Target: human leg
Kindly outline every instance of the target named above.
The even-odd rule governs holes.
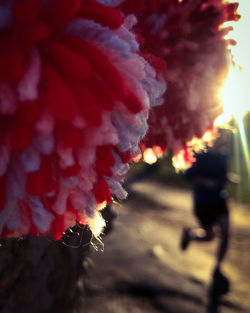
[[[229,238],[229,233],[230,225],[229,214],[225,214],[218,218],[217,225],[219,226],[220,234],[220,240],[217,252],[217,259],[215,268],[218,268],[219,270],[222,261],[223,261],[226,254],[228,248]]]
[[[213,227],[211,226],[204,226],[201,228],[193,228],[195,229],[184,228],[183,230],[181,242],[181,248],[182,250],[186,250],[187,249],[190,242],[193,241],[204,242],[213,240],[214,236]]]
[[[188,246],[191,241],[205,242],[213,240],[215,235],[213,230],[213,226],[215,221],[215,217],[213,209],[210,204],[198,203],[200,202],[195,202],[194,205],[194,214],[197,220],[200,225],[200,227],[189,229],[191,228],[184,228],[183,231],[180,246],[182,250],[186,250]]]

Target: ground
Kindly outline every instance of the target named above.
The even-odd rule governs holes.
[[[230,281],[230,291],[220,298],[219,302],[212,308],[208,309],[211,302],[208,293],[210,287],[217,241],[202,244],[192,243],[187,251],[183,252],[179,249],[180,238],[183,227],[196,225],[196,221],[192,215],[192,197],[190,191],[166,186],[154,181],[143,181],[132,184],[129,199],[120,204],[116,204],[113,208],[117,215],[113,224],[113,230],[103,239],[104,245],[104,250],[94,251],[89,261],[88,270],[87,295],[82,313],[199,313],[207,312],[234,313],[250,313],[250,299],[249,295],[250,281],[250,207],[230,201],[231,221],[231,237],[229,250],[222,269]]]

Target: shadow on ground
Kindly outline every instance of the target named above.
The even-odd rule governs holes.
[[[170,287],[162,286],[151,285],[143,283],[135,283],[119,282],[116,287],[116,292],[123,295],[125,294],[134,297],[138,297],[143,298],[151,304],[158,312],[167,313],[175,313],[178,311],[169,308],[167,304],[169,298],[173,299],[174,298],[178,299],[178,301],[191,302],[201,307],[201,310],[206,305],[201,298],[181,291]],[[209,292],[207,310],[208,313],[219,313],[219,306],[225,306],[233,309],[238,311],[242,311],[241,307],[238,306],[228,301],[223,301],[220,297],[227,293],[225,285],[221,278],[216,277],[213,281],[210,287]]]
[[[194,244],[185,256],[179,250],[179,243],[180,231],[185,225],[193,222],[191,218],[192,199],[189,192],[152,182],[137,183],[129,193],[128,200],[113,208],[115,212],[114,227],[109,236],[105,237],[105,250],[92,256],[92,269],[89,270],[90,280],[85,308],[81,313],[214,313],[226,313],[249,312],[248,284],[249,280],[249,264],[248,249],[250,236],[249,229],[249,211],[237,203],[237,214],[232,214],[233,229],[229,254],[222,270],[230,277],[230,281],[220,273],[211,277],[211,271],[213,267],[216,244],[200,247]]]
[[[242,311],[242,308],[228,301],[223,300],[223,295],[227,294],[230,290],[230,282],[227,277],[218,270],[214,272],[212,281],[209,287],[208,294],[208,301],[207,312],[210,313],[218,313],[220,312],[219,308],[221,305],[238,311]]]

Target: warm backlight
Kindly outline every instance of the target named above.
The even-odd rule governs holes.
[[[243,115],[250,110],[250,98],[248,94],[250,90],[250,47],[249,42],[250,20],[250,0],[240,0],[238,11],[242,18],[237,23],[233,22],[233,31],[230,32],[228,36],[237,41],[237,45],[232,47],[231,48],[234,61],[236,65],[232,65],[222,91],[221,96],[224,112],[215,122],[215,126],[220,126],[230,121],[233,116],[238,121],[242,120]]]

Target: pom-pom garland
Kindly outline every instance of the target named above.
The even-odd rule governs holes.
[[[120,4],[121,10],[126,14],[134,13],[138,19],[136,30],[143,39],[142,45],[144,55],[149,55],[148,61],[152,64],[158,56],[157,68],[164,72],[164,77],[168,86],[165,96],[164,105],[151,109],[149,123],[149,130],[141,145],[142,151],[148,148],[160,147],[163,152],[171,148],[176,155],[180,152],[187,156],[186,161],[190,162],[187,153],[187,147],[191,145],[192,138],[201,138],[208,130],[213,134],[213,124],[215,120],[222,112],[222,106],[219,92],[225,80],[231,61],[230,52],[228,46],[236,42],[225,39],[225,35],[233,28],[223,27],[223,23],[230,21],[237,21],[239,17],[236,12],[239,3],[227,3],[222,0],[166,0],[141,1],[125,0]],[[162,66],[159,60],[166,61],[166,67]]]
[[[217,90],[221,86],[229,64],[228,45],[235,42],[225,40],[224,36],[230,29],[221,27],[224,22],[238,19],[236,12],[237,4],[228,4],[221,0],[203,1],[154,0],[150,1],[114,0],[6,0],[0,7],[0,235],[45,234],[51,231],[57,240],[68,226],[73,226],[76,220],[82,223],[88,223],[96,237],[101,231],[104,223],[98,211],[107,203],[111,203],[112,195],[122,200],[127,195],[121,185],[124,176],[128,170],[128,162],[139,153],[138,145],[142,150],[150,148],[157,152],[172,149],[176,155],[180,151],[185,161],[191,161],[188,145],[194,137],[201,138],[207,130],[212,129],[214,121],[221,111]],[[166,85],[161,76],[169,85],[162,105]],[[147,120],[152,106],[149,119],[149,131]],[[144,48],[139,50],[139,44]]]
[[[165,84],[149,63],[140,55],[138,41],[130,29],[137,22],[134,16],[124,17],[116,7],[117,1],[71,0],[9,0],[0,6],[0,236],[51,233],[57,240],[68,226],[73,226],[76,219],[81,223],[89,223],[94,235],[98,236],[104,223],[97,211],[106,203],[110,203],[113,194],[120,199],[125,198],[126,193],[120,184],[128,169],[128,161],[138,153],[138,145],[147,130],[147,119],[150,106],[160,104],[165,90]]]

